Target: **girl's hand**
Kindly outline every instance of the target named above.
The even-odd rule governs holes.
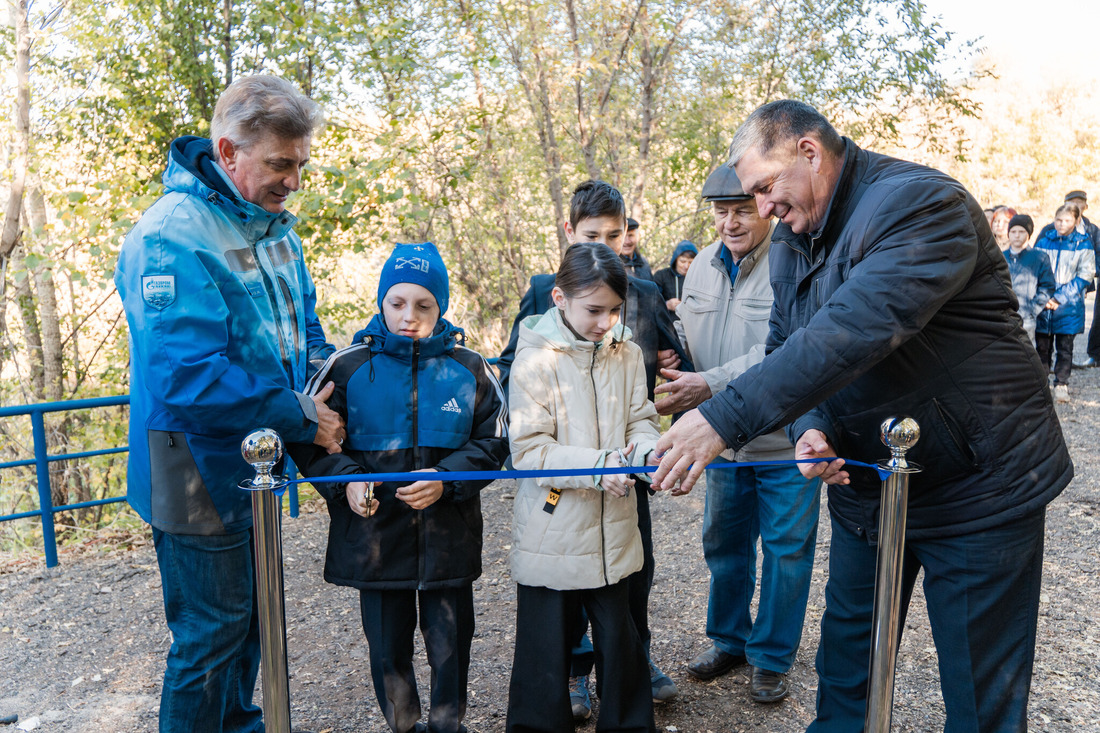
[[[1060,303],[1056,299],[1052,297],[1048,301],[1045,306],[1045,309],[1055,310],[1059,307]]]
[[[601,476],[600,484],[604,490],[616,496],[623,497],[627,496],[631,487],[635,485],[635,480],[628,474],[609,474]],[[620,460],[620,452],[616,451],[609,454],[605,462],[605,468],[621,467],[625,464]],[[624,449],[624,453],[632,453],[635,444],[631,443]]]
[[[396,497],[414,509],[418,510],[427,508],[440,499],[443,493],[443,481],[422,480],[396,489]],[[429,469],[420,469],[415,472],[437,472],[433,467]]]
[[[368,486],[368,482],[348,482],[346,489],[346,495],[349,506],[354,512],[365,518],[371,517],[377,510],[379,506],[379,501],[373,497],[373,485]],[[370,494],[370,501],[367,500],[367,494]]]

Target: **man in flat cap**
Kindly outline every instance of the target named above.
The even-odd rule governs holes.
[[[688,664],[688,673],[700,680],[711,679],[747,662],[753,666],[749,694],[754,701],[768,704],[785,698],[789,690],[785,676],[792,664],[800,642],[813,565],[819,513],[820,480],[804,477],[797,467],[788,465],[708,470],[703,533],[704,554],[711,576],[706,634],[713,643]],[[686,276],[677,313],[679,334],[698,371],[694,373],[667,369],[661,371],[669,381],[654,390],[669,395],[655,404],[663,415],[692,409],[726,388],[726,384],[763,359],[773,297],[768,262],[773,222],[759,216],[754,199],[745,193],[734,170],[723,164],[710,175],[702,189],[702,199],[711,204],[718,239],[695,258]],[[782,429],[758,437],[738,451],[727,450],[722,457],[741,462],[793,459],[795,449]],[[763,553],[759,610],[754,621],[750,607],[755,586],[756,544],[759,537]]]

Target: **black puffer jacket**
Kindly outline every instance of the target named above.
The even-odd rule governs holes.
[[[455,343],[463,333],[442,318],[431,336],[417,341],[388,331],[380,314],[345,349],[335,352],[309,383],[310,394],[315,394],[331,381],[337,386],[327,404],[345,419],[348,433],[341,453],[330,455],[315,445],[290,445],[290,452],[305,477],[375,472],[402,472],[434,467],[438,472],[424,477],[443,480],[444,495],[428,508],[417,511],[395,497],[396,489],[411,481],[383,482],[374,487],[380,505],[375,515],[366,519],[349,509],[343,482],[315,484],[328,503],[330,527],[324,578],[333,584],[381,590],[453,587],[472,582],[481,574],[482,522],[480,491],[489,481],[447,481],[447,472],[498,470],[508,453],[507,414],[500,385],[482,356]]]
[[[869,462],[889,456],[879,437],[879,425],[887,416],[910,415],[920,423],[921,439],[908,455],[925,470],[911,476],[907,535],[914,538],[956,535],[1002,524],[1044,507],[1071,481],[1073,470],[1048,389],[1046,374],[1023,330],[1005,263],[979,205],[958,182],[932,169],[861,150],[847,139],[844,169],[818,236],[797,235],[781,223],[774,233],[770,260],[775,299],[768,345],[769,355],[700,408],[705,418],[733,448],[787,423],[794,438],[813,427],[828,433],[840,455]],[[850,486],[829,486],[829,507],[838,521],[876,541],[880,483],[873,470],[852,468]]]

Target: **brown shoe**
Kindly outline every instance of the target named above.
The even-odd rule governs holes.
[[[726,673],[739,666],[745,664],[747,660],[744,655],[736,655],[725,652],[712,645],[710,648],[698,655],[688,663],[687,670],[690,675],[699,680],[708,680]]]
[[[753,701],[761,703],[773,703],[781,700],[789,695],[789,687],[784,673],[775,672],[754,666],[750,684],[750,696]]]

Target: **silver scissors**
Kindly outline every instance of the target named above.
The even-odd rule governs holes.
[[[617,449],[617,452],[621,466],[627,467],[632,466],[632,462],[636,451],[636,446],[631,444],[629,451],[627,451],[623,448]],[[626,496],[629,496],[630,491],[630,487],[626,486]]]

